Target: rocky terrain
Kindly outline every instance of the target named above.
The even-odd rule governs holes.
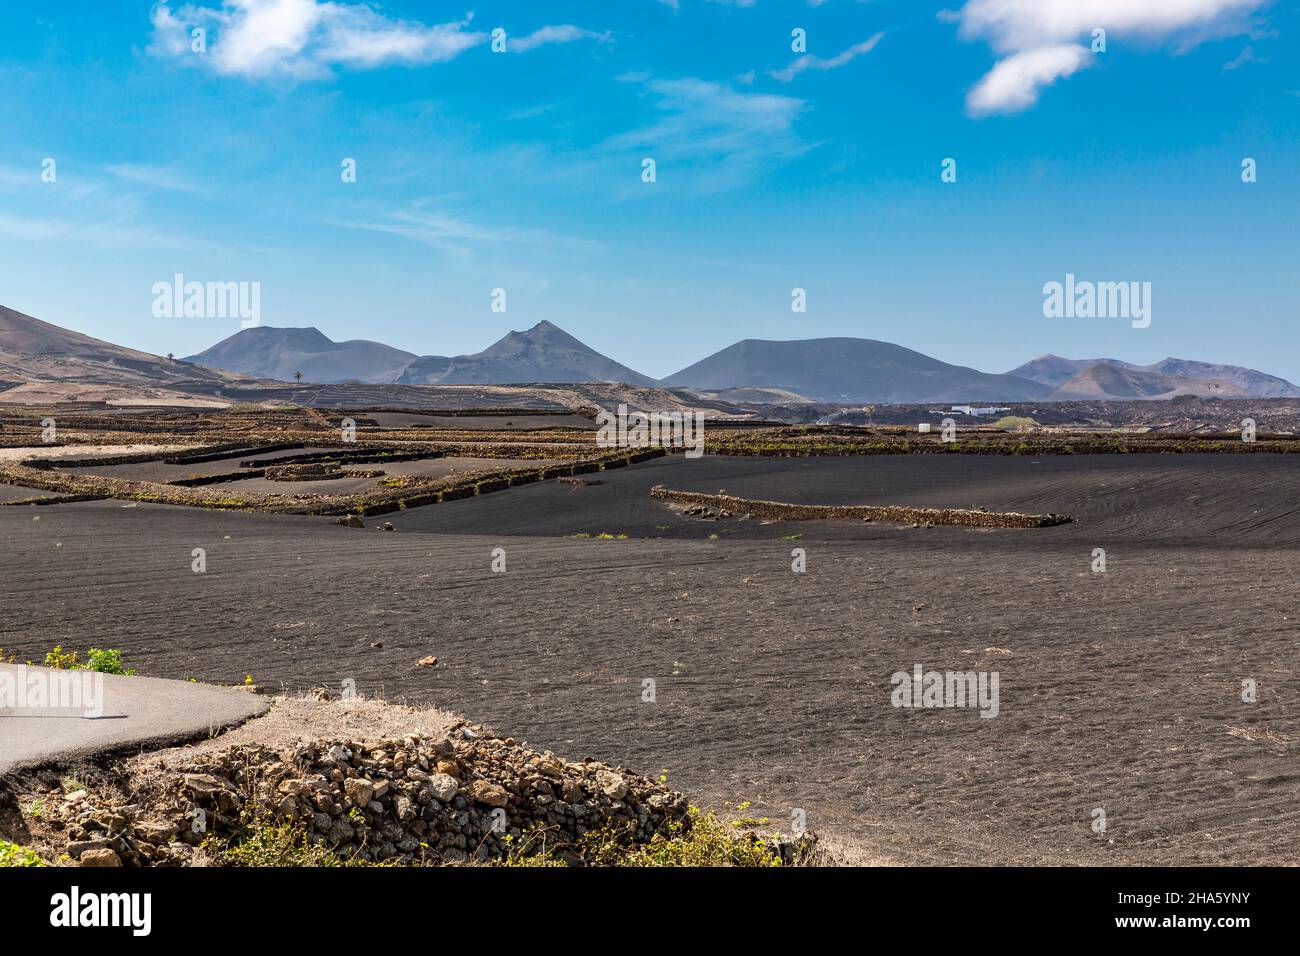
[[[324,691],[313,700],[277,700],[277,716],[254,720],[225,739],[143,755],[121,764],[86,768],[50,787],[55,771],[29,771],[0,782],[0,835],[33,849],[52,861],[87,867],[362,863],[419,865],[538,861],[571,865],[612,863],[622,850],[688,838],[697,819],[683,794],[629,770],[592,760],[571,761],[455,719],[432,732],[324,737],[341,714],[381,728],[403,713],[419,718],[421,713],[371,700],[324,702]],[[807,854],[815,839],[764,838],[736,832],[735,847],[791,864]],[[284,736],[285,725],[296,721],[298,734]]]

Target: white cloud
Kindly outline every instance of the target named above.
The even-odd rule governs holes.
[[[1003,59],[969,92],[967,104],[973,114],[1019,111],[1035,103],[1042,88],[1085,67],[1093,57],[1090,47],[1079,43],[1090,39],[1093,28],[1106,29],[1109,44],[1116,37],[1132,37],[1150,42],[1180,41],[1186,47],[1209,37],[1234,35],[1251,31],[1250,18],[1272,0],[970,0],[954,15],[942,11],[941,20],[957,19],[961,36],[968,40],[985,40]]]
[[[867,40],[853,45],[836,56],[826,59],[809,54],[800,57],[783,70],[772,71],[771,76],[783,82],[789,82],[797,75],[809,69],[824,70],[836,69],[845,65],[857,57],[871,51],[884,36],[884,32],[878,32]]]
[[[222,74],[257,77],[279,75],[306,78],[328,75],[334,66],[369,68],[387,64],[423,64],[449,60],[487,39],[485,33],[468,31],[471,18],[432,26],[412,21],[387,18],[367,5],[306,0],[223,0],[220,7],[186,5],[173,12],[165,1],[151,12],[154,31],[151,53],[175,58],[190,57]],[[207,30],[207,52],[191,52],[191,32],[195,27]]]
[[[564,25],[545,26],[522,38],[510,38],[507,43],[507,49],[511,52],[525,52],[549,43],[566,43],[584,39],[592,39],[600,43],[610,42],[611,33],[598,33],[567,24]]]
[[[970,111],[977,115],[999,112],[1016,112],[1033,105],[1037,100],[1041,89],[1062,78],[1068,77],[1089,63],[1090,49],[1079,45],[1065,44],[1019,52],[998,61],[990,72],[984,76],[970,92],[967,101]]]

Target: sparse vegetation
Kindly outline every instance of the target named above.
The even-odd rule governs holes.
[[[240,814],[243,826],[239,836],[227,840],[210,835],[202,845],[222,865],[236,867],[263,867],[274,868],[363,866],[368,864],[359,860],[344,860],[326,846],[312,842],[303,828],[290,823],[276,823],[270,814],[254,804]]]
[[[669,837],[657,836],[643,846],[628,846],[620,832],[608,829],[597,830],[585,835],[583,850],[595,865],[625,867],[776,867],[782,866],[781,856],[761,836],[752,832],[739,833],[711,812],[691,806],[685,819],[671,823]]]
[[[137,670],[123,666],[120,649],[102,649],[91,647],[87,652],[86,659],[83,663],[76,651],[64,651],[61,645],[56,645],[45,657],[44,663],[47,667],[63,670],[87,670],[101,673],[128,676],[134,676]]]
[[[995,426],[996,428],[1008,431],[1021,431],[1040,426],[1039,423],[1032,418],[1021,416],[1010,415],[1005,416],[998,420]]]
[[[24,847],[8,841],[0,840],[0,867],[43,867],[48,865],[41,857],[28,847]]]

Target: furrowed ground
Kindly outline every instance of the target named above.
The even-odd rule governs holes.
[[[810,826],[873,859],[934,863],[1288,863],[1300,858],[1299,666],[1294,589],[1300,459],[1290,454],[908,454],[781,458],[728,455],[660,458],[586,476],[599,485],[548,480],[385,514],[399,533],[338,527],[328,519],[107,500],[0,509],[0,573],[6,593],[0,648],[38,658],[54,643],[117,647],[144,674],[303,689],[355,680],[359,691],[464,712],[539,746],[659,772],[705,800],[749,799],[777,824],[802,808]],[[648,493],[652,487],[806,504],[864,504],[1070,514],[1071,523],[1046,528],[995,529],[694,516]],[[892,673],[924,669],[998,671],[999,716],[983,720],[976,709],[914,710],[890,706]],[[191,572],[191,551],[206,549],[207,573]],[[793,549],[806,551],[807,573],[791,572]],[[506,572],[492,572],[493,548],[505,549]],[[1095,548],[1106,549],[1106,573],[1092,571]],[[1255,703],[1241,699],[1245,679],[1257,683]],[[1106,811],[1106,833],[1092,831],[1097,808]],[[654,704],[642,700],[645,680],[654,680]]]

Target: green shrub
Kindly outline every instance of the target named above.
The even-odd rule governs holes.
[[[60,645],[56,645],[45,657],[45,666],[63,670],[83,669],[101,673],[128,676],[134,676],[137,670],[123,666],[120,650],[91,648],[87,651],[87,658],[83,663],[76,651],[64,651]]]
[[[91,647],[87,653],[87,660],[83,668],[100,673],[128,676],[134,676],[137,671],[132,668],[126,668],[122,663],[120,650],[114,649],[100,649]]]
[[[61,645],[56,645],[45,657],[45,666],[56,669],[79,669],[79,655],[74,651],[64,652]]]

